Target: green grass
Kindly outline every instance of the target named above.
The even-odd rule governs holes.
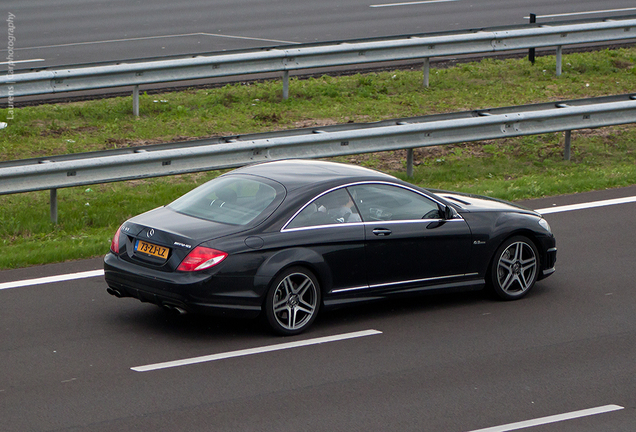
[[[363,122],[394,118],[633,92],[636,87],[636,48],[564,55],[563,76],[555,77],[555,57],[539,57],[534,67],[526,60],[487,60],[431,71],[431,88],[422,87],[422,71],[397,71],[338,77],[326,76],[304,80],[291,79],[289,100],[281,100],[281,81],[236,84],[220,88],[141,96],[139,118],[133,117],[131,98],[116,98],[66,104],[46,105],[16,109],[8,127],[0,132],[0,161],[122,147],[211,136],[227,135],[349,122]],[[563,133],[421,149],[416,151],[413,183],[428,187],[473,192],[513,200],[636,184],[636,127],[629,126],[572,132],[572,161],[563,161]],[[97,256],[106,253],[113,233],[121,222],[134,215],[169,202],[193,187],[219,174],[211,173],[58,190],[59,225],[52,225],[49,218],[49,191],[0,197],[0,268],[11,268]],[[389,171],[404,178],[404,156],[401,151],[344,157],[337,159]],[[8,110],[0,110],[0,121],[6,121]]]

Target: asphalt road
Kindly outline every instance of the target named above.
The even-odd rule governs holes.
[[[178,2],[165,0],[142,1],[118,0],[3,0],[0,9],[3,22],[13,13],[12,21],[15,28],[15,51],[16,69],[141,58],[253,48],[291,43],[302,43],[444,31],[527,23],[529,13],[537,13],[539,22],[636,14],[636,6],[632,0],[579,0],[575,2],[558,2],[542,0],[441,0],[418,1],[332,0],[314,1],[280,0],[273,2],[254,0],[186,0]],[[0,43],[0,56],[5,57],[7,52],[7,40],[5,36]],[[0,73],[7,70],[7,65],[0,65]]]
[[[117,299],[108,294],[102,277],[0,289],[0,428],[3,432],[46,431],[349,431],[470,431],[614,404],[615,411],[533,427],[531,431],[627,431],[636,429],[636,267],[634,263],[636,202],[623,204],[548,214],[559,248],[556,274],[540,283],[523,301],[502,302],[483,297],[481,293],[428,296],[349,308],[323,314],[307,333],[287,339],[271,336],[260,322],[196,317],[168,317],[158,308],[129,299]],[[139,366],[363,331],[382,332],[362,337],[143,372],[130,369]],[[100,269],[100,259],[0,272],[0,288],[5,282]],[[545,199],[526,203],[536,209],[636,195],[635,187]]]

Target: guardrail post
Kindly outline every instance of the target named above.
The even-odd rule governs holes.
[[[407,150],[407,169],[406,167],[407,173],[407,177],[412,179],[413,175],[413,149],[411,148]]]
[[[58,212],[57,193],[57,189],[50,189],[50,213],[51,221],[53,224],[57,224],[58,220]]]
[[[424,58],[423,65],[423,83],[424,87],[428,88],[429,86],[430,65],[430,58],[426,57],[428,58]]]
[[[565,161],[569,161],[571,156],[570,157],[571,151],[571,131],[569,131],[571,130],[565,131],[565,136],[564,155],[564,159]]]
[[[139,86],[135,85],[133,89],[133,112],[134,116],[139,116]]]
[[[556,55],[556,76],[561,76],[562,72],[562,46],[557,46]]]
[[[283,100],[287,100],[289,96],[289,71],[285,70],[283,73]]]
[[[529,60],[534,66],[535,60],[535,48],[530,48],[529,51]],[[531,13],[529,16],[529,23],[532,24],[536,23],[536,14]]]

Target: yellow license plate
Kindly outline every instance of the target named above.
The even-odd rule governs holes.
[[[169,249],[164,247],[145,242],[140,240],[137,244],[136,251],[161,258],[166,259],[168,258]]]

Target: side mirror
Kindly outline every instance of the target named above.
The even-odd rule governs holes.
[[[445,206],[444,209],[444,219],[448,220],[453,218],[454,214],[453,208],[449,206]]]

